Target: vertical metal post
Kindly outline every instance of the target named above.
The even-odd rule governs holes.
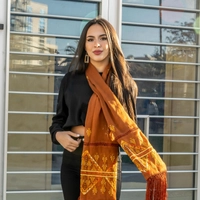
[[[4,0],[0,0],[0,21],[3,25],[1,30],[0,31],[0,63],[0,91],[1,95],[0,104],[0,162],[0,199],[5,200],[6,200],[6,196],[7,168],[7,125],[8,111],[7,113],[8,107],[8,88],[9,66],[9,50],[10,38],[9,34],[10,26],[10,1]]]
[[[196,127],[196,131],[198,135],[196,142],[196,152],[198,152],[198,156],[196,158],[196,167],[198,171],[196,177],[196,183],[197,191],[195,195],[195,200],[199,200],[200,198],[200,101],[197,101],[197,103],[196,107],[197,111],[196,115],[198,116],[197,126]],[[198,48],[197,51],[197,58],[196,62],[198,63],[197,66],[197,77],[196,77],[199,82],[200,78],[200,48]],[[199,85],[198,83],[196,92],[197,92],[196,98],[199,99],[200,99],[200,83]],[[197,45],[199,45],[200,43],[200,30],[197,30]],[[200,15],[198,12],[196,15],[197,19],[199,19],[197,22],[198,22],[198,28],[200,27]],[[200,4],[198,0],[196,4],[196,9],[198,9],[200,8]]]

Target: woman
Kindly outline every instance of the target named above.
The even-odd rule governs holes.
[[[129,73],[128,66],[121,50],[116,32],[110,23],[104,19],[100,18],[96,18],[87,23],[82,32],[78,46],[75,55],[70,67],[70,71],[64,77],[61,83],[56,114],[53,118],[50,132],[54,143],[62,145],[64,149],[63,158],[61,169],[61,182],[65,200],[89,200],[93,199],[100,200],[115,200],[120,198],[121,180],[121,163],[119,153],[119,145],[123,148],[142,173],[149,182],[147,188],[146,199],[162,200],[166,199],[166,169],[165,165],[135,123],[136,113],[135,105],[137,92],[137,87]],[[157,188],[159,195],[154,195],[156,188],[153,186],[156,180],[162,184],[162,189]]]

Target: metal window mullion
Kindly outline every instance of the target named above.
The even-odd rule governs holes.
[[[41,56],[56,57],[68,58],[72,58],[75,56],[73,55],[59,54],[52,54],[48,53],[50,54],[44,53],[37,53],[23,52],[19,52],[15,51],[17,52],[11,51],[10,50],[10,54],[23,55],[37,56]]]
[[[25,114],[40,115],[53,115],[56,113],[54,112],[39,112],[25,111],[8,111],[8,114]]]
[[[200,99],[192,98],[180,98],[166,97],[153,97],[148,96],[148,97],[138,96],[137,99],[149,99],[149,97],[152,99],[159,100],[176,100],[180,101],[178,100],[191,101],[199,101]]]
[[[52,154],[63,154],[63,152],[61,151],[8,151],[7,154],[14,154],[12,155],[17,154],[27,154],[25,155],[29,154],[27,155],[31,154],[29,155],[33,154],[31,155],[37,155]]]
[[[168,43],[161,43],[151,42],[135,41],[126,40],[122,40],[122,44],[135,44],[148,45],[152,45],[156,46],[154,45],[163,46],[168,46],[183,47],[187,47],[196,48],[200,48],[200,45],[190,45],[184,44]]]
[[[197,30],[200,30],[200,27],[196,27],[181,26],[169,25],[155,24],[145,23],[129,22],[124,21],[123,20],[122,25],[135,26],[141,26],[148,27],[157,28],[161,28],[176,29],[190,30],[194,30],[194,28]]]
[[[11,11],[11,15],[17,16],[32,17],[46,18],[51,19],[69,20],[81,21],[85,20],[83,21],[88,21],[92,19],[93,18],[77,17],[69,16],[57,15],[43,14],[31,13],[25,12],[21,12]]]
[[[167,170],[167,173],[196,173],[199,171],[197,170]],[[122,171],[123,174],[130,174],[128,173],[133,174],[137,174],[142,172],[138,171]]]
[[[20,32],[10,31],[11,34],[27,36],[40,37],[58,38],[69,39],[78,39],[81,37],[77,36],[73,36],[63,35],[49,34],[32,33],[24,32]]]
[[[134,78],[134,77],[132,78],[136,81],[143,81],[158,82],[171,82],[175,83],[173,82],[178,83],[188,83],[195,84],[200,83],[200,81],[183,80],[173,80],[167,79],[169,80],[163,79],[155,79],[151,78],[153,79],[139,78]],[[15,71],[9,71],[9,74],[13,74],[28,75],[37,75],[41,76],[39,75],[44,76],[56,76],[54,77],[58,76],[63,77],[64,75],[65,74],[49,73],[45,73],[31,72]]]
[[[146,8],[155,9],[164,10],[177,11],[184,12],[182,11],[189,12],[193,12],[197,13],[200,12],[200,10],[198,9],[194,9],[180,8],[174,7],[160,6],[146,5],[142,4],[126,3],[122,3],[122,6],[129,7],[133,7]]]
[[[198,155],[198,153],[196,152],[158,152],[159,155]],[[122,151],[121,152],[120,151],[121,155],[127,155],[126,152]]]
[[[8,134],[27,134],[25,135],[34,134],[35,135],[36,134],[43,135],[47,135],[48,134],[49,136],[49,132],[33,131],[8,131]]]
[[[45,76],[58,76],[63,77],[64,75],[64,74],[50,73],[45,73],[33,72],[29,72],[15,71],[9,71],[9,74],[15,74],[26,75],[30,75]]]
[[[28,190],[24,191],[7,191],[6,194],[32,194],[37,193],[35,194],[46,193],[62,193],[62,190],[34,190],[36,191],[32,190]],[[169,188],[166,190],[171,191],[182,191],[186,190],[189,191],[193,190],[197,190],[197,188]],[[121,192],[145,192],[146,190],[146,188],[142,189],[122,189]]]
[[[159,136],[166,137],[194,137],[198,138],[200,136],[198,135],[183,134],[149,134],[149,136],[156,137],[161,137]]]
[[[134,78],[134,77],[132,78],[136,81],[143,81],[158,82],[168,82],[172,83],[170,82],[177,83],[191,83],[196,84],[200,83],[200,81],[196,81],[186,80],[177,80],[163,79],[155,79],[151,78],[153,79],[139,78]]]
[[[30,191],[28,190],[24,191],[26,190],[22,191],[13,191],[9,190],[11,191],[6,191],[6,194],[33,194],[37,193],[35,194],[46,193],[62,193],[62,190],[30,190]]]
[[[184,190],[189,191],[197,190],[197,188],[167,188],[167,191],[186,191]],[[120,191],[125,192],[144,192],[147,190],[145,189],[123,189]]]
[[[9,91],[9,94],[15,94],[30,95],[58,95],[58,93],[43,92],[31,92],[17,91]]]
[[[150,118],[158,118],[156,117],[163,118],[176,118],[174,119],[179,118],[186,119],[184,118],[189,119],[199,119],[199,116],[194,116],[196,117],[192,116],[168,116],[164,115],[166,116],[161,116],[159,115],[155,117],[153,115],[149,115]],[[137,115],[137,118],[146,118],[147,115]]]
[[[161,64],[172,64],[176,65],[174,64],[181,65],[193,65],[197,66],[195,65],[200,65],[200,63],[196,63],[184,62],[180,62],[166,61],[157,61],[147,60],[133,59],[126,59],[126,61],[131,62],[142,63],[146,63]]]
[[[187,65],[199,65],[200,63],[196,63],[184,62],[180,62],[164,61],[159,61],[145,60],[133,59],[135,60],[130,59],[126,59],[126,61],[133,62],[147,63],[164,64],[170,64]],[[52,54],[36,53],[20,52],[18,52],[10,51],[10,54],[22,55],[39,56],[57,57],[68,58],[72,58],[75,56],[73,55],[56,54]]]
[[[7,171],[7,174],[60,174],[60,171]]]

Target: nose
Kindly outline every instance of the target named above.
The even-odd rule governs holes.
[[[96,41],[95,43],[95,47],[99,47],[100,45],[99,41]]]

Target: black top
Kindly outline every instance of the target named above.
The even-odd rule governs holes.
[[[86,111],[87,113],[88,103],[90,98],[93,93],[93,92],[90,87],[86,78],[85,73],[77,73],[73,74],[69,71],[63,78],[61,82],[59,94],[58,98],[56,115],[52,118],[52,124],[49,129],[51,134],[52,142],[56,144],[59,144],[56,139],[55,136],[56,132],[60,131],[69,130],[70,130],[72,126],[85,125]]]

